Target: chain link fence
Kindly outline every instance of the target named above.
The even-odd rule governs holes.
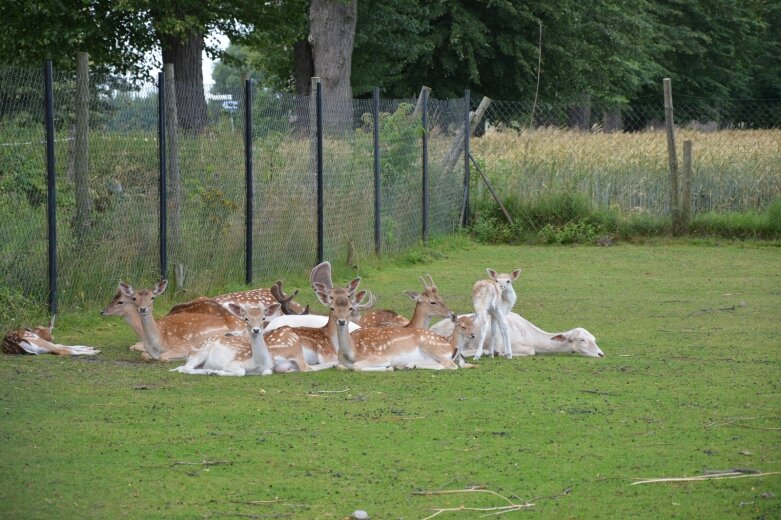
[[[505,195],[516,195],[528,203],[551,193],[583,193],[595,206],[656,215],[669,215],[669,165],[662,94],[658,98],[623,108],[584,101],[581,105],[536,104],[529,102],[495,101],[488,108],[481,137],[473,140],[472,153],[483,164],[485,173],[498,191]],[[713,107],[707,99],[678,96],[674,102],[674,118],[676,126],[676,145],[679,169],[682,162],[682,142],[690,139],[693,148],[691,202],[692,213],[761,211],[781,196],[781,100],[736,100]]]
[[[57,300],[64,309],[93,308],[106,303],[120,279],[146,286],[161,277],[161,223],[157,85],[134,89],[91,75],[89,83],[89,127],[86,157],[80,157],[75,142],[77,82],[73,74],[57,73],[54,78],[55,100]],[[194,132],[191,124],[166,133],[167,169],[166,225],[168,274],[188,296],[214,292],[245,280],[246,200],[244,92],[211,98],[207,104],[207,126]],[[313,98],[275,93],[255,87],[252,98],[253,231],[252,276],[266,279],[309,269],[317,260],[317,163]],[[5,289],[45,304],[48,296],[47,166],[43,103],[43,73],[37,70],[0,69],[0,260],[0,282]],[[339,100],[323,99],[323,255],[328,260],[354,263],[375,253],[373,113],[371,100]],[[396,253],[420,242],[422,235],[422,116],[413,113],[416,100],[380,100],[380,241],[382,253]],[[452,141],[453,130],[441,122],[464,120],[465,102],[429,100],[429,227],[433,236],[456,231],[463,188],[463,168],[443,173],[439,162]],[[78,222],[77,168],[86,161],[89,190],[87,223]]]
[[[89,130],[85,157],[80,157],[76,134],[77,84],[74,74],[59,72],[54,77],[58,302],[66,309],[95,308],[107,301],[119,279],[144,286],[161,277],[160,189],[157,85],[133,89],[114,78],[89,77]],[[323,258],[352,264],[375,253],[398,253],[420,242],[425,230],[433,236],[455,232],[463,218],[464,164],[461,146],[468,99],[427,100],[426,159],[419,100],[379,100],[379,243],[375,236],[374,124],[373,101],[324,96],[322,110]],[[669,214],[668,161],[662,97],[628,108],[605,107],[584,99],[580,106],[493,101],[471,144],[471,153],[499,195],[529,202],[551,193],[582,193],[596,206],[658,215]],[[168,277],[175,278],[187,296],[215,292],[245,280],[246,223],[245,116],[244,92],[208,98],[204,129],[193,132],[193,121],[167,134],[167,197]],[[252,94],[252,276],[265,279],[306,270],[317,261],[318,243],[316,104],[314,96],[281,95],[256,87]],[[49,296],[46,153],[43,104],[43,72],[38,69],[0,68],[0,289],[44,304]],[[675,105],[678,144],[691,139],[694,152],[692,211],[744,212],[762,210],[781,195],[781,101],[735,101],[713,108],[707,100],[679,97]],[[88,199],[79,201],[77,182],[79,164],[87,163]],[[471,201],[478,203],[491,195],[473,173]],[[79,223],[80,205],[87,204],[88,221]],[[429,197],[424,201],[424,159]],[[424,203],[428,214],[427,231],[423,223]]]

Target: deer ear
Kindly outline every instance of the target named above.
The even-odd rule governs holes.
[[[319,301],[324,305],[329,306],[331,301],[331,297],[328,293],[324,291],[318,290],[317,292],[316,290],[316,295]]]
[[[156,297],[157,296],[161,294],[166,290],[168,283],[167,279],[163,279],[154,286],[153,293]]]
[[[562,334],[557,334],[550,339],[552,340],[561,342],[565,342],[568,341],[567,337]]]
[[[517,280],[521,273],[521,269],[520,268],[512,271],[511,276],[513,281]]]
[[[132,298],[134,295],[134,291],[132,287],[128,284],[120,281],[118,287],[120,292],[126,296]]]
[[[229,303],[228,304],[228,309],[229,311],[237,316],[241,316],[242,314],[243,308],[239,305],[235,303],[231,302]]]
[[[273,316],[279,314],[281,311],[281,304],[279,303],[274,303],[276,304],[269,305],[265,310],[265,315],[268,316]]]
[[[490,268],[486,268],[486,271],[491,279],[494,280],[496,279],[497,275],[496,271]]]
[[[411,291],[407,290],[403,292],[411,299],[416,301],[419,299],[420,295],[420,294],[414,291]]]
[[[354,279],[347,285],[347,287],[346,288],[351,297],[358,287],[362,278],[358,277]]]

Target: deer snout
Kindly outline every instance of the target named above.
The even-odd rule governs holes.
[[[251,333],[256,335],[261,333],[261,327],[257,326],[251,328]]]
[[[148,313],[149,312],[149,308],[147,307],[139,307],[138,310],[139,314],[141,314],[143,315]]]
[[[347,320],[341,319],[337,319],[337,325],[340,326],[344,326],[347,324]]]

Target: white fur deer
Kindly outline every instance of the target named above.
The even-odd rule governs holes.
[[[520,276],[521,269],[514,269],[511,274],[503,273],[499,274],[491,268],[486,268],[489,280],[480,280],[474,284],[472,294],[473,303],[475,311],[475,326],[479,331],[477,350],[473,359],[478,360],[482,355],[484,342],[489,330],[488,323],[493,337],[496,337],[497,330],[501,334],[504,354],[508,359],[512,359],[512,354],[506,317],[511,311],[516,301],[516,294],[511,284]],[[493,342],[489,348],[489,356],[494,356]]]
[[[511,312],[506,316],[508,325],[511,347],[514,355],[526,356],[540,354],[565,354],[572,353],[588,357],[604,357],[604,353],[599,347],[593,334],[583,328],[575,328],[563,332],[551,333],[544,331],[516,313]],[[429,329],[443,336],[448,335],[452,329],[452,323],[448,320],[443,320]],[[467,355],[475,351],[477,347],[473,341],[465,346],[463,354]],[[490,335],[486,338],[489,343],[497,339]],[[465,316],[474,316],[472,313]]]
[[[279,304],[274,304],[268,309],[261,307],[244,307],[229,302],[228,309],[246,322],[249,337],[240,337],[228,335],[215,335],[202,342],[196,350],[189,355],[185,364],[175,368],[170,371],[191,374],[231,376],[258,375],[270,375],[274,371],[275,361],[270,352],[263,333],[263,325],[266,314],[278,311]]]

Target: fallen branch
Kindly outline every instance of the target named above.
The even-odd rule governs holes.
[[[427,491],[415,492],[411,495],[426,496],[465,493],[486,493],[498,497],[507,502],[507,505],[481,508],[476,508],[461,506],[454,508],[439,508],[433,509],[434,513],[422,520],[429,520],[445,512],[469,511],[486,513],[480,517],[498,515],[529,508],[534,507],[535,503],[525,502],[521,504],[516,504],[508,498],[496,492],[480,486],[474,486],[469,488],[457,490]]]
[[[781,471],[760,473],[748,473],[740,471],[733,471],[729,472],[704,475],[692,477],[663,478],[645,479],[634,482],[628,485],[633,485],[653,483],[678,482],[693,482],[707,480],[712,480],[731,479],[751,477],[759,477],[781,475]]]
[[[169,467],[173,467],[179,465],[213,466],[214,465],[231,465],[234,463],[231,461],[209,461],[203,460],[205,461],[195,462],[178,461],[171,463]]]

